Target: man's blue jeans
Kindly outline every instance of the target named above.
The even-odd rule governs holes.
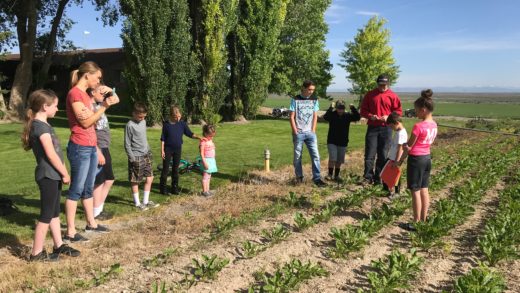
[[[303,144],[307,146],[312,162],[312,167],[313,181],[321,180],[320,169],[320,157],[318,149],[317,141],[317,137],[315,133],[311,132],[306,132],[304,133],[293,134],[294,154],[293,164],[295,169],[295,173],[297,178],[303,178],[302,162],[302,158]]]
[[[392,128],[385,126],[368,126],[365,139],[365,162],[364,177],[365,179],[379,183],[380,179],[380,173],[386,162],[388,155],[392,134]],[[374,169],[374,160],[375,162],[375,172]],[[377,162],[375,159],[377,153]]]

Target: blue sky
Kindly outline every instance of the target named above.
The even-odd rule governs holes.
[[[350,85],[346,79],[346,72],[336,64],[341,61],[339,55],[346,41],[351,41],[359,29],[375,14],[388,20],[386,27],[391,31],[391,45],[394,49],[394,55],[401,70],[400,77],[395,87],[405,88],[410,87],[491,87],[520,88],[520,25],[517,15],[520,11],[520,1],[516,0],[376,0],[334,0],[326,14],[329,30],[327,37],[327,47],[331,53],[331,61],[334,65],[333,73],[335,77],[330,91],[345,91]],[[90,49],[113,47],[119,47],[123,44],[120,37],[121,23],[114,27],[103,27],[101,22],[95,19],[101,14],[95,11],[88,3],[82,7],[68,7],[67,14],[77,22],[69,34],[69,38],[78,46]]]

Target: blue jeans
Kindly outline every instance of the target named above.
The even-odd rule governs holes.
[[[365,139],[365,161],[364,178],[375,182],[379,183],[380,179],[380,173],[386,162],[390,146],[392,134],[392,128],[385,126],[368,126]],[[375,162],[375,172],[374,169],[374,160]],[[377,162],[375,159],[377,153]]]
[[[75,201],[82,199],[87,199],[93,196],[94,183],[95,181],[98,162],[97,152],[95,146],[82,146],[69,141],[67,148],[67,156],[70,163],[71,173],[71,181],[68,195],[68,199]]]
[[[313,181],[321,180],[320,169],[320,159],[317,142],[317,137],[315,133],[311,132],[306,132],[304,133],[299,133],[295,135],[293,133],[294,155],[293,164],[295,169],[295,173],[297,178],[303,178],[302,162],[302,158],[303,144],[305,143],[309,152],[312,162],[312,167]]]

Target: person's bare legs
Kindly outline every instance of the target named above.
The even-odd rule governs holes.
[[[412,191],[412,204],[413,210],[414,222],[419,222],[421,219],[422,204],[421,195],[421,190],[414,190],[416,191]]]
[[[67,225],[67,230],[66,235],[73,238],[77,231],[75,228],[75,218],[77,207],[77,201],[66,199],[65,206],[65,210]]]
[[[96,186],[95,187],[93,191],[94,204],[93,205],[94,209],[98,209],[98,208],[102,207],[105,202],[111,188],[114,182],[114,180],[107,180],[103,183]]]
[[[430,205],[430,201],[429,192],[428,188],[421,188],[420,192],[421,200],[421,212],[420,219],[425,222],[427,218],[428,214],[429,207]]]
[[[56,217],[52,219],[49,226],[50,226],[51,235],[53,239],[54,247],[55,248],[59,248],[63,243],[61,233],[60,221],[59,217]]]
[[[94,218],[93,205],[94,201],[93,197],[91,197],[87,199],[82,199],[83,208],[84,208],[87,225],[92,228],[97,228],[97,223],[95,219]]]
[[[33,256],[38,254],[42,252],[46,235],[50,224],[39,222],[36,225],[33,244],[32,253]]]
[[[149,191],[148,192],[152,189],[151,188],[153,181],[154,177],[152,176],[148,177],[146,177],[146,179],[143,189],[143,191],[147,192],[145,191]]]

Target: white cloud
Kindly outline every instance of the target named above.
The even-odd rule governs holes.
[[[331,4],[327,10],[325,14],[325,16],[327,23],[332,24],[340,24],[345,16],[348,10],[348,7],[343,5],[335,4]]]
[[[90,31],[86,31],[86,30],[82,33],[85,35],[89,35],[90,33]]]
[[[357,16],[358,15],[367,16],[378,16],[381,14],[378,12],[370,11],[366,11],[360,10],[362,11],[356,11]]]

